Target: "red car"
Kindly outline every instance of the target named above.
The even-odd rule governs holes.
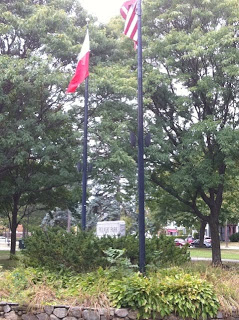
[[[178,238],[174,240],[175,245],[181,247],[185,245],[186,244],[185,240]]]
[[[194,238],[192,236],[188,236],[185,240],[187,243],[191,244],[193,242]]]

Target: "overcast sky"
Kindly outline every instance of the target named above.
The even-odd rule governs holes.
[[[79,0],[79,1],[84,8],[91,14],[95,16],[99,19],[99,21],[104,23],[108,22],[110,18],[119,15],[121,5],[126,1],[124,0]]]

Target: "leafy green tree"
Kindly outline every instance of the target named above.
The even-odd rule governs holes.
[[[75,165],[81,158],[80,138],[82,134],[83,101],[81,97],[84,87],[80,87],[77,95],[66,96],[64,92],[67,85],[68,75],[72,76],[73,68],[85,33],[86,13],[76,0],[21,1],[1,2],[0,48],[1,52],[0,65],[7,71],[0,76],[0,102],[1,142],[0,159],[1,193],[0,204],[2,212],[8,215],[12,230],[12,243],[11,252],[15,253],[15,230],[18,223],[36,209],[48,210],[57,206],[63,209],[75,204],[76,198],[68,195],[74,183],[80,181],[80,176],[75,173]],[[127,60],[127,52],[133,50],[123,36],[120,40],[127,50],[121,50],[118,39],[123,22],[116,18],[116,23],[111,22],[112,27],[90,25],[91,45],[89,113],[89,141],[94,142],[89,153],[89,160],[95,165],[92,174],[93,183],[102,185],[118,199],[122,196],[127,197],[127,190],[134,192],[132,187],[135,183],[135,163],[133,159],[135,152],[130,150],[129,139],[129,131],[135,123],[129,125],[129,118],[135,120],[135,105],[132,101],[136,92],[135,68],[130,67],[135,64],[135,58]],[[121,56],[125,63],[118,63]],[[128,107],[128,101],[132,102],[132,108]],[[123,192],[118,192],[122,185],[123,180]],[[71,107],[67,112],[63,106]]]
[[[194,227],[195,229],[198,224],[197,217],[193,216],[189,211],[187,206],[180,202],[172,196],[162,189],[158,189],[154,191],[151,190],[149,199],[147,200],[146,204],[149,208],[149,217],[151,221],[152,225],[156,232],[162,227],[166,226],[170,222],[175,222],[179,226],[183,226],[187,228],[191,228]]]
[[[70,101],[73,97],[66,97],[64,92],[67,82],[68,73],[66,71],[80,49],[79,43],[81,43],[84,37],[85,13],[77,1],[23,1],[2,1],[0,5],[0,53],[0,65],[3,72],[0,77],[0,184],[0,204],[1,212],[7,214],[11,228],[11,253],[15,254],[16,230],[18,224],[27,213],[30,206],[38,204],[42,204],[46,208],[53,208],[60,203],[64,208],[68,200],[69,187],[79,180],[79,175],[76,174],[75,165],[78,161],[80,149],[78,140],[80,135],[73,125],[76,121],[73,112],[69,113],[64,110],[65,102]]]
[[[212,240],[212,256],[213,264],[217,265],[221,264],[220,242],[218,230],[224,193],[227,189],[227,182],[234,174],[239,175],[237,166],[239,133],[238,128],[238,81],[239,61],[238,38],[238,22],[239,18],[238,1],[212,0],[208,1],[194,0],[154,0],[145,2],[144,11],[144,34],[145,80],[144,84],[146,109],[151,111],[153,124],[152,128],[153,142],[148,156],[152,167],[151,178],[155,185],[164,190],[188,207],[188,211],[197,216],[201,220],[210,224]],[[203,200],[206,211],[200,208]]]

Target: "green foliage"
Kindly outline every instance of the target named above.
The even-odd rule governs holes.
[[[11,232],[15,235],[17,225],[23,217],[36,211],[36,206],[45,209],[52,209],[56,206],[67,208],[77,203],[71,194],[71,192],[79,178],[76,174],[75,165],[79,158],[79,131],[74,128],[77,120],[64,110],[64,104],[68,99],[64,93],[68,76],[69,65],[80,50],[79,38],[83,39],[84,33],[82,28],[85,24],[85,13],[79,3],[75,0],[61,1],[35,1],[14,0],[10,2],[0,1],[0,68],[5,70],[0,77],[0,177],[0,213],[10,218]],[[12,235],[11,253],[15,253],[15,241]]]
[[[138,273],[126,275],[118,274],[112,270],[104,270],[100,268],[96,271],[85,274],[77,274],[73,272],[65,271],[57,272],[50,271],[44,268],[29,268],[19,267],[11,272],[0,273],[0,281],[1,297],[7,300],[12,299],[17,302],[26,303],[30,303],[39,297],[39,292],[44,295],[44,304],[74,301],[74,303],[82,303],[87,300],[90,305],[105,303],[109,306],[124,307],[138,310],[140,318],[146,319],[159,315],[164,316],[174,313],[183,318],[198,319],[201,315],[204,319],[208,316],[213,317],[216,313],[219,305],[211,284],[205,280],[201,280],[197,272],[190,269],[186,272],[179,268],[164,269],[156,273],[150,273],[146,278]],[[211,271],[208,277],[215,281],[217,276]],[[229,289],[224,285],[224,291]],[[99,300],[104,296],[104,301]],[[109,296],[111,303],[108,301]],[[208,273],[204,270],[204,274]]]
[[[155,236],[150,239],[146,238],[146,244],[145,242],[146,252],[146,263],[150,268],[155,267],[161,267],[174,264],[179,265],[189,260],[189,254],[187,251],[187,246],[182,248],[176,247],[174,243],[174,239],[170,237],[163,236],[157,237]],[[102,238],[100,241],[102,248],[109,246],[115,249],[120,249],[125,251],[125,255],[129,258],[132,264],[138,264],[139,248],[139,241],[138,236],[130,235],[129,236],[118,238],[109,238],[111,237]]]
[[[144,105],[152,113],[149,125],[154,142],[148,149],[149,172],[155,190],[154,194],[155,198],[159,197],[163,194],[163,200],[157,201],[164,206],[158,209],[158,220],[161,216],[173,218],[180,213],[176,220],[188,220],[183,218],[190,214],[210,224],[213,241],[213,263],[220,263],[220,243],[218,227],[224,200],[224,193],[230,192],[231,183],[238,174],[238,137],[239,133],[237,116],[238,86],[239,45],[237,40],[238,26],[234,23],[239,20],[238,0],[212,0],[208,1],[194,0],[171,1],[163,0],[145,0],[143,20],[145,48],[144,53],[145,70],[148,76],[144,78]],[[177,211],[172,209],[177,206]]]
[[[48,269],[39,267],[35,268],[30,267],[26,268],[21,266],[10,272],[0,273],[0,283],[1,297],[8,301],[17,301],[18,303],[31,305],[38,304],[57,304],[61,303],[78,304],[82,304],[87,300],[91,305],[100,304],[101,295],[105,295],[107,291],[108,285],[111,280],[111,273],[100,268],[93,273],[82,274],[78,274],[68,271],[49,271]],[[38,301],[40,296],[42,296],[42,300]],[[103,304],[106,301],[102,301]]]
[[[88,272],[99,267],[107,267],[121,268],[121,271],[126,271],[132,269],[138,264],[139,246],[139,241],[137,236],[127,236],[118,238],[114,237],[107,237],[97,238],[93,233],[85,232],[69,233],[60,228],[49,228],[45,231],[40,229],[36,229],[31,236],[25,240],[26,249],[24,251],[24,263],[29,266],[41,266],[53,270],[73,270],[79,272]],[[187,253],[187,245],[183,248],[175,247],[173,238],[161,236],[160,238],[154,237],[151,239],[146,239],[146,263],[150,268],[161,267],[169,265],[179,265],[189,260],[189,253]]]
[[[188,263],[181,268],[177,267],[161,269],[156,272],[147,273],[147,277],[134,273],[128,275],[115,272],[112,268],[108,269],[99,268],[93,272],[85,273],[76,273],[68,270],[52,271],[39,266],[35,268],[21,266],[12,271],[0,271],[0,285],[1,299],[5,301],[11,301],[34,306],[34,303],[51,304],[61,304],[76,305],[85,304],[96,307],[112,307],[112,304],[134,308],[140,311],[140,318],[151,318],[159,313],[164,314],[175,313],[184,318],[189,314],[187,318],[197,319],[199,314],[211,316],[216,313],[218,302],[215,296],[215,292],[220,302],[220,309],[231,315],[238,306],[239,301],[238,266],[231,268],[214,268],[205,262],[201,263]],[[44,299],[39,301],[40,296]]]
[[[26,239],[25,243],[26,247],[24,251],[25,261],[26,264],[32,266],[43,266],[52,270],[56,270],[67,269],[79,272],[86,272],[95,269],[99,266],[106,266],[107,263],[102,251],[100,248],[98,239],[91,233],[87,232],[79,232],[75,234],[69,233],[60,228],[53,228],[46,231],[38,229],[34,231],[32,236]]]
[[[232,234],[229,238],[231,242],[239,242],[239,232],[237,233]]]
[[[153,317],[154,319],[157,314],[164,316],[174,313],[183,318],[199,319],[201,317],[205,320],[208,316],[213,317],[217,312],[219,304],[211,285],[197,277],[182,272],[178,272],[173,271],[172,274],[168,273],[168,275],[156,274],[151,277],[144,277],[139,274],[135,274],[127,278],[113,281],[110,285],[109,290],[110,297],[114,305],[119,308],[122,307],[139,310],[139,317],[145,319]]]
[[[123,250],[110,248],[104,251],[106,258],[110,266],[110,271],[112,274],[115,273],[117,278],[127,276],[131,273],[132,273],[138,269],[138,265],[133,265],[128,257],[124,257],[125,253],[125,250]]]
[[[174,238],[168,237],[162,235],[158,237],[155,236],[151,239],[146,239],[146,258],[147,264],[152,268],[157,267],[163,267],[171,265],[180,265],[184,263],[190,259],[189,254],[187,251],[188,246],[186,244],[183,248],[176,247],[174,242]]]

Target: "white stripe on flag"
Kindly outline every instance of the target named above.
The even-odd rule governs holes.
[[[136,15],[130,25],[129,29],[126,35],[131,38],[133,37],[134,39],[134,35],[131,34],[133,33],[135,26],[136,28],[137,22],[137,17]]]

